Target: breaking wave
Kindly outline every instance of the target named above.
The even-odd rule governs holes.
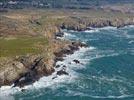
[[[85,52],[88,50],[93,50],[94,48],[95,47],[90,47],[88,48],[79,48],[81,49],[75,52],[75,53],[71,55],[66,55],[68,56],[64,57],[65,60],[61,62],[62,61],[58,61],[56,65],[60,65],[60,67],[59,68],[55,68],[56,71],[51,75],[47,77],[43,77],[39,79],[39,80],[34,83],[30,85],[24,86],[23,88],[8,86],[3,86],[0,88],[0,100],[3,98],[2,100],[10,100],[8,99],[9,97],[10,99],[11,100],[14,100],[13,95],[17,93],[21,93],[23,89],[26,90],[30,90],[44,88],[49,87],[53,88],[52,87],[54,88],[56,85],[58,88],[58,84],[60,87],[60,83],[69,82],[73,82],[75,78],[77,78],[78,73],[73,70],[73,68],[77,66],[77,68],[83,68],[84,65],[83,64],[85,63],[81,61],[83,60],[80,60],[82,64],[77,64],[72,61],[75,59],[82,59],[80,58],[84,53]],[[65,75],[61,75],[61,76],[56,75],[56,72],[62,69],[64,64],[66,67],[67,65],[66,72],[69,73],[69,76]],[[52,78],[57,77],[54,79]]]

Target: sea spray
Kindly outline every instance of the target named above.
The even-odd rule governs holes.
[[[119,99],[128,100],[133,100],[134,98],[134,82],[133,78],[134,74],[133,75],[134,65],[133,61],[134,57],[134,47],[133,43],[128,43],[134,39],[132,38],[127,38],[122,32],[126,31],[127,33],[125,34],[133,35],[134,31],[133,28],[129,27],[127,29],[123,28],[115,29],[111,31],[111,29],[104,29],[98,32],[91,32],[90,34],[86,32],[78,32],[70,33],[72,32],[67,32],[66,36],[70,39],[78,40],[79,39],[89,44],[89,48],[82,48],[78,51],[76,51],[73,55],[69,55],[64,58],[64,61],[59,61],[55,64],[61,66],[55,70],[58,71],[62,69],[64,65],[66,66],[66,70],[69,74],[70,75],[66,75],[58,76],[52,80],[52,78],[56,76],[56,72],[52,74],[53,75],[47,77],[43,77],[38,81],[33,84],[34,85],[27,86],[26,91],[29,90],[29,93],[25,92],[24,91],[25,95],[21,92],[20,91],[20,95],[15,93],[16,92],[21,88],[15,89],[11,89],[11,91],[8,91],[8,87],[3,93],[16,95],[18,96],[14,98],[22,98],[22,100],[31,100],[44,99],[48,100],[52,98],[53,99],[69,99],[73,100],[78,99],[76,100],[83,99],[89,99],[93,100],[104,99],[121,100]],[[81,64],[77,64],[72,60],[79,60]],[[34,89],[39,90],[41,90],[37,92],[36,93]],[[15,91],[14,94],[13,94],[13,90]],[[34,94],[30,93],[34,92]]]
[[[46,77],[47,76],[45,76],[41,78],[37,81],[30,85],[24,86],[23,88],[8,86],[2,86],[0,89],[0,97],[2,98],[7,97],[11,97],[9,96],[15,95],[15,94],[20,92],[21,94],[22,90],[28,91],[26,90],[30,91],[30,90],[32,91],[34,89],[46,88],[55,86],[56,84],[59,85],[67,81],[68,82],[72,82],[77,76],[77,74],[74,70],[73,72],[73,68],[72,66],[77,66],[74,62],[71,67],[70,68],[69,62],[73,62],[73,59],[80,59],[80,58],[83,54],[85,52],[88,50],[90,50],[94,49],[93,47],[87,48],[81,47],[83,48],[81,48],[73,54],[72,55],[68,55],[65,57],[63,58],[66,60],[62,61],[58,61],[56,64],[56,65],[59,64],[60,66],[60,68],[55,68],[56,71],[51,75]],[[69,76],[65,75],[61,75],[61,76],[56,75],[56,72],[62,69],[63,66],[61,65],[65,65],[67,66],[66,70],[69,74]],[[57,76],[54,80],[53,77],[54,77]],[[83,64],[82,66],[84,66]]]

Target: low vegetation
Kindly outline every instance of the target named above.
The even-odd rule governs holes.
[[[41,37],[10,37],[6,38],[0,38],[0,57],[4,57],[15,56],[21,55],[32,54],[38,54],[42,52],[44,48],[48,45],[48,41],[47,38]]]
[[[67,41],[56,39],[56,37],[55,33],[60,34],[61,34],[60,28],[65,29],[63,28],[67,29],[79,31],[83,31],[88,27],[95,27],[114,26],[118,26],[131,24],[131,21],[133,25],[134,23],[134,15],[129,13],[129,14],[113,11],[102,10],[94,9],[95,8],[88,10],[79,10],[51,9],[36,9],[32,8],[34,9],[11,10],[7,12],[0,12],[0,86],[5,85],[10,85],[14,83],[14,81],[18,80],[19,82],[22,78],[26,79],[23,81],[29,81],[29,77],[32,81],[30,82],[33,82],[43,76],[51,75],[54,71],[55,62],[63,60],[62,56],[64,56],[63,54],[67,53],[68,54],[72,54],[77,49],[80,44],[76,44],[69,41]]]
[[[59,27],[64,24],[66,28],[75,29],[80,29],[85,27],[88,25],[99,25],[103,24],[104,21],[107,26],[110,22],[110,24],[115,26],[119,25],[131,22],[134,20],[134,14],[129,13],[125,13],[114,11],[110,11],[106,9],[104,10],[99,9],[79,10],[74,9],[70,10],[60,9],[23,9],[21,10],[9,10],[9,12],[0,12],[0,57],[8,57],[20,55],[32,54],[36,54],[41,52],[44,51],[43,48],[47,48],[46,45],[47,45],[52,48],[49,48],[49,52],[47,49],[47,53],[52,55],[51,49],[54,49],[52,43],[53,45],[53,39],[55,38],[54,33],[59,32]]]
[[[104,21],[110,20],[110,21],[114,22],[111,24],[115,25],[119,23],[118,20],[122,21],[123,20],[128,21],[133,19],[134,15],[132,14],[125,14],[120,12],[116,12],[101,10],[92,9],[88,10],[68,10],[60,9],[56,10],[52,9],[38,9],[34,10],[30,9],[28,10],[24,9],[22,10],[10,10],[9,12],[5,13],[0,12],[0,57],[4,57],[21,55],[30,54],[36,54],[42,52],[43,48],[47,47],[46,46],[46,45],[51,44],[52,46],[52,41],[50,44],[50,42],[54,37],[54,33],[59,31],[58,27],[64,23],[65,25],[66,23],[66,27],[70,27],[74,26],[82,28],[89,24],[95,23],[96,24],[100,24]]]

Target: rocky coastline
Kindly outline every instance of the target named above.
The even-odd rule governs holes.
[[[55,72],[56,62],[64,60],[63,57],[66,57],[64,56],[72,54],[76,51],[79,50],[80,47],[87,47],[87,45],[80,42],[71,42],[71,44],[70,44],[66,47],[59,50],[60,51],[54,52],[54,54],[55,56],[53,60],[54,60],[53,67],[51,69],[47,69],[47,68],[42,70],[42,71],[38,69],[46,67],[45,66],[45,65],[42,60],[43,60],[43,58],[39,58],[35,59],[33,63],[31,64],[29,69],[28,72],[25,73],[21,75],[18,79],[14,81],[14,86],[12,87],[16,86],[23,87],[23,86],[31,84],[36,81],[40,79],[38,78],[42,78],[41,77],[50,75],[54,72]],[[57,72],[57,75],[67,75],[70,73],[65,72],[67,71],[61,70]]]
[[[66,46],[62,48],[57,48],[59,49],[54,52],[54,57],[52,58],[50,63],[46,63],[45,59],[44,57],[40,55],[34,56],[23,56],[19,57],[13,61],[8,63],[10,64],[5,66],[13,66],[20,70],[20,72],[15,72],[20,74],[5,77],[7,76],[5,76],[1,77],[0,80],[0,86],[8,85],[12,85],[12,87],[23,87],[27,85],[29,85],[40,79],[40,78],[44,76],[48,76],[55,72],[56,64],[56,62],[65,60],[62,58],[65,57],[67,55],[73,54],[75,51],[79,50],[80,47],[87,47],[87,45],[82,43],[78,41],[67,41],[67,45]],[[67,71],[61,70],[57,72],[57,75],[68,75]],[[9,73],[13,72],[15,71],[11,71]],[[11,73],[14,74],[16,73]],[[57,41],[59,41],[58,39]],[[2,72],[1,75],[2,76]],[[60,35],[60,32],[59,33]],[[48,64],[50,65],[47,65]]]
[[[9,85],[13,85],[13,87],[19,86],[17,87],[23,87],[27,85],[29,85],[40,79],[40,78],[44,76],[48,76],[55,72],[55,68],[59,68],[57,67],[61,65],[56,65],[56,62],[65,60],[62,58],[65,57],[67,55],[73,54],[75,51],[79,50],[80,47],[87,47],[87,45],[82,43],[78,41],[67,41],[67,45],[66,46],[62,48],[57,48],[59,49],[54,52],[54,57],[50,60],[53,60],[49,63],[47,64],[51,64],[48,66],[45,61],[45,58],[39,55],[35,56],[23,56],[22,58],[22,56],[16,59],[12,62],[10,62],[9,66],[13,66],[19,69],[20,69],[20,73],[14,77],[12,76],[7,78],[4,76],[0,78],[0,86]],[[55,37],[57,40],[57,37],[63,37],[64,35],[64,33],[60,30],[64,29],[77,31],[81,31],[90,30],[86,25],[85,28],[74,29],[76,28],[76,26],[70,27],[66,27],[62,25],[61,29],[57,32],[55,33]],[[61,70],[57,72],[57,75],[70,75],[65,70]],[[107,25],[104,24],[103,26],[97,26],[97,25],[94,27],[101,27],[110,26],[109,24]],[[117,27],[117,28],[122,27],[127,25],[124,24],[122,25]],[[74,60],[75,63],[81,63],[77,60]],[[59,41],[58,39],[57,41]],[[14,74],[13,72],[12,74]]]
[[[8,59],[8,58],[0,62],[0,68],[1,66],[0,75],[0,87],[6,85],[10,85],[14,84],[13,87],[17,86],[22,87],[33,83],[38,80],[42,77],[44,76],[48,76],[55,72],[55,68],[57,67],[56,62],[65,60],[63,58],[67,55],[73,54],[75,51],[79,50],[79,47],[86,47],[87,45],[82,43],[78,41],[71,41],[61,40],[56,37],[62,37],[64,36],[64,32],[62,32],[62,29],[72,30],[76,31],[80,31],[91,30],[91,28],[89,27],[98,28],[109,26],[120,28],[125,26],[128,25],[134,25],[134,19],[133,15],[127,15],[123,17],[125,18],[120,17],[120,15],[113,17],[105,16],[100,17],[96,16],[96,14],[100,15],[102,12],[100,14],[99,10],[95,15],[96,19],[94,16],[87,15],[86,17],[87,12],[82,11],[60,11],[64,13],[62,15],[58,15],[59,12],[57,10],[57,14],[52,11],[48,11],[51,15],[42,15],[42,11],[38,14],[31,14],[30,16],[29,12],[24,12],[25,17],[20,13],[21,18],[16,17],[16,12],[10,13],[6,15],[6,14],[1,17],[1,22],[0,37],[4,37],[12,35],[19,35],[20,37],[24,35],[32,36],[36,36],[39,35],[45,37],[49,40],[49,46],[45,48],[43,52],[47,52],[47,55],[38,54],[36,55],[32,55],[18,56],[14,58]],[[69,75],[63,70],[57,72],[58,76],[64,74]],[[75,60],[73,61],[76,63],[80,63],[79,61]],[[64,12],[68,12],[68,14],[67,14]],[[111,14],[115,15],[113,13],[113,12]],[[12,24],[12,27],[8,27],[11,26]],[[26,33],[24,34],[21,33]]]
[[[107,26],[120,28],[130,25],[134,25],[134,19],[131,18],[127,20],[118,19],[112,20],[103,19],[103,20],[100,19],[99,21],[99,19],[92,22],[91,20],[87,19],[87,20],[83,18],[78,20],[76,17],[72,19],[77,19],[77,22],[79,23],[71,23],[71,24],[67,22],[61,24],[60,27],[62,29],[72,30],[76,31],[80,31],[91,30],[91,28],[100,28],[107,27]]]

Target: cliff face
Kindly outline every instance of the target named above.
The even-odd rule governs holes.
[[[54,72],[53,64],[53,60],[52,62],[50,59],[48,63],[46,59],[45,61],[45,58],[41,57],[41,55],[35,56],[28,56],[20,57],[15,59],[11,59],[9,62],[9,59],[3,63],[1,63],[1,67],[2,67],[4,68],[0,70],[1,71],[0,74],[0,86],[5,85],[10,85],[14,83],[14,86],[18,85],[19,86],[23,86],[27,84],[29,84],[39,79],[40,77],[49,75],[53,72]]]
[[[11,11],[7,13],[2,13],[0,16],[1,23],[0,24],[1,29],[0,30],[0,36],[18,35],[22,36],[23,35],[28,35],[33,36],[42,35],[49,38],[55,36],[52,34],[58,32],[60,27],[63,28],[77,30],[82,30],[87,28],[88,27],[98,27],[111,26],[120,27],[122,26],[134,24],[134,14],[122,12],[112,11],[106,11],[106,9],[101,10],[97,9],[92,9],[88,10],[39,10],[35,11],[31,10],[25,11],[27,10],[17,11]]]
[[[134,18],[120,19],[122,18],[111,19],[113,20],[109,19],[102,18],[98,19],[83,18],[81,18],[73,17],[71,22],[63,22],[63,24],[61,26],[62,29],[66,29],[71,30],[81,31],[85,30],[89,27],[97,28],[102,27],[109,26],[118,27],[116,28],[122,27],[128,25],[133,25],[134,23]]]
[[[54,46],[56,45],[54,42],[55,35],[53,34],[59,31],[57,27],[53,25],[49,24],[43,25],[37,20],[41,17],[36,16],[36,18],[31,19],[31,17],[22,14],[18,16],[22,16],[20,18],[16,16],[16,12],[15,15],[10,15],[2,16],[0,26],[1,26],[0,31],[0,36],[1,34],[0,40],[0,44],[4,46],[0,46],[0,86],[7,85],[12,85],[14,82],[14,86],[22,86],[33,83],[41,77],[51,75],[54,71],[54,63],[55,65],[54,57],[55,57],[53,53],[55,49]],[[57,49],[60,48],[57,44]],[[9,53],[14,53],[14,56],[13,54]]]
[[[15,61],[13,62],[14,61],[8,62],[8,65],[6,61],[4,65],[2,62],[1,66],[4,68],[0,70],[0,86],[5,85],[11,85],[12,82],[13,84],[13,82],[19,75],[20,74],[23,72],[26,72],[27,70],[23,64],[19,62]]]
[[[79,50],[79,47],[86,47],[86,45],[79,42],[62,41],[60,40],[53,40],[53,43],[51,43],[51,47],[48,48],[48,54],[46,58],[45,55],[37,55],[31,56],[33,55],[27,56],[19,56],[18,58],[10,59],[3,59],[3,63],[1,63],[1,67],[4,69],[0,69],[0,86],[6,85],[10,85],[14,84],[13,87],[17,86],[22,87],[26,85],[32,84],[32,83],[36,81],[40,78],[44,76],[47,76],[52,74],[55,70],[55,66],[57,61],[62,61],[65,56],[69,54],[73,54],[76,50]]]

